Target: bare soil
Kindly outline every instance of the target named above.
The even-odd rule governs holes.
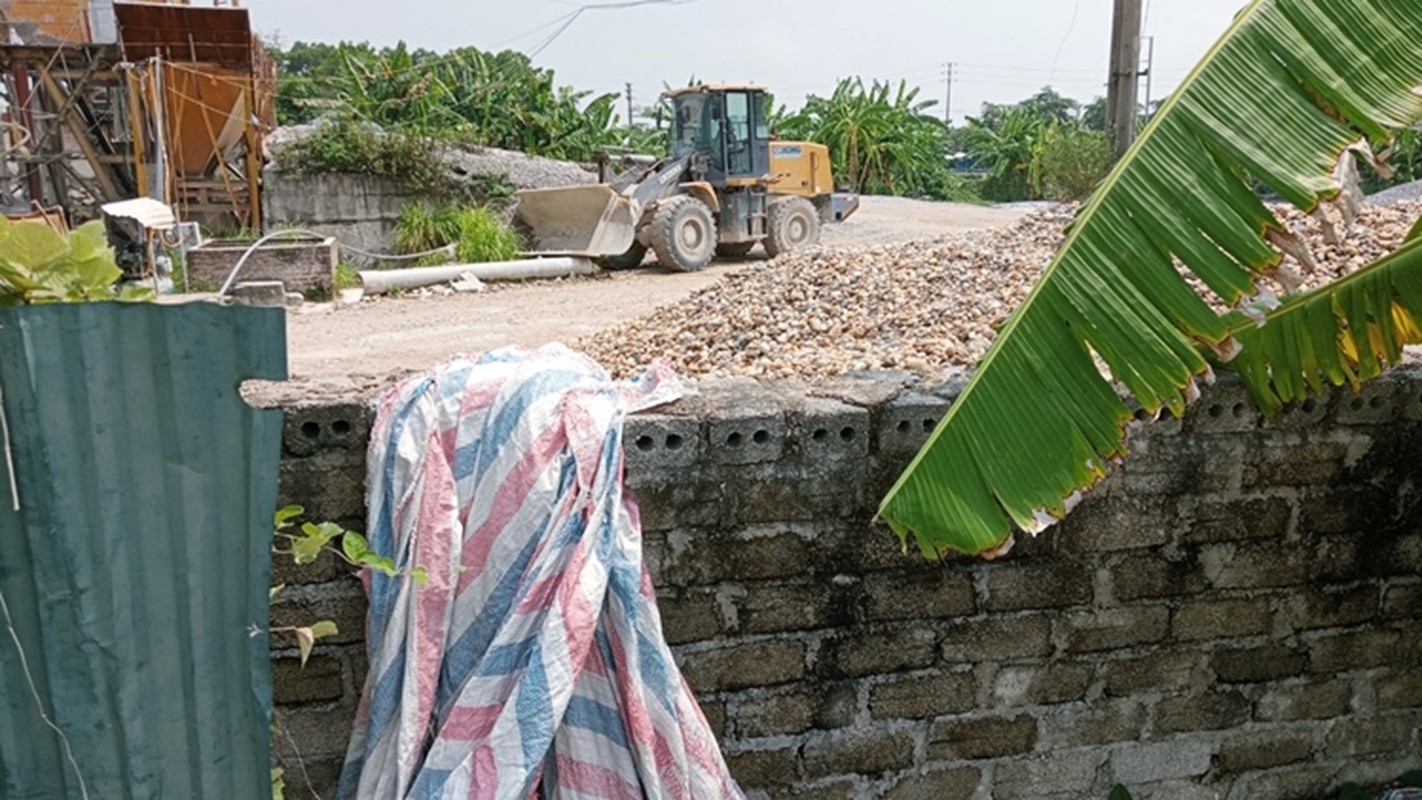
[[[288,317],[289,364],[294,378],[357,372],[365,374],[427,369],[451,357],[508,345],[535,347],[554,341],[567,343],[615,324],[646,315],[663,304],[678,301],[742,267],[737,261],[717,262],[698,273],[669,272],[651,261],[641,268],[585,278],[494,286],[484,293],[371,298],[355,304],[310,304]],[[824,228],[823,243],[830,247],[899,243],[969,230],[991,228],[1009,224],[1027,213],[1025,209],[1008,209],[868,196],[857,213],[846,222]],[[756,252],[747,261],[765,257]]]

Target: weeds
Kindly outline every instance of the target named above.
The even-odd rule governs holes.
[[[334,279],[334,290],[338,292],[345,289],[358,288],[362,285],[358,269],[348,261],[342,261],[337,264]]]
[[[456,259],[462,263],[476,263],[517,259],[521,250],[521,244],[516,233],[487,207],[469,207],[447,206],[435,209],[419,204],[413,204],[404,208],[396,225],[395,239],[397,250],[407,254],[421,253],[454,245]],[[434,253],[417,262],[423,265],[446,263],[444,254]]]

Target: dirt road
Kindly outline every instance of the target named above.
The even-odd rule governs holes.
[[[480,294],[369,299],[354,305],[312,305],[288,317],[290,373],[297,377],[428,368],[452,356],[507,345],[534,347],[553,341],[568,342],[616,323],[645,315],[658,306],[681,299],[742,266],[734,262],[716,263],[698,273],[668,273],[650,262],[648,266],[632,271],[609,273],[593,278],[501,286]],[[1026,211],[869,196],[851,220],[824,228],[824,244],[831,246],[900,242],[1008,224]]]

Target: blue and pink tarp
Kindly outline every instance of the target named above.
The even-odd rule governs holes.
[[[459,359],[397,385],[381,400],[368,458],[369,538],[374,549],[395,559],[403,571],[396,577],[367,572],[369,673],[338,794],[343,800],[414,798],[504,799],[741,798],[712,734],[663,637],[649,573],[644,564],[636,506],[623,492],[623,420],[628,413],[672,401],[684,392],[672,371],[659,365],[637,378],[616,383],[593,361],[556,344],[531,352],[511,348]],[[411,573],[417,566],[429,576],[422,586]]]

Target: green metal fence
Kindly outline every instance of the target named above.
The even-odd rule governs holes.
[[[0,583],[9,620],[0,614],[0,796],[12,800],[35,798],[268,798],[270,679],[267,631],[272,513],[276,499],[282,415],[247,407],[237,393],[245,378],[285,379],[285,313],[267,309],[98,303],[0,309],[0,381],[12,471],[0,460]]]

